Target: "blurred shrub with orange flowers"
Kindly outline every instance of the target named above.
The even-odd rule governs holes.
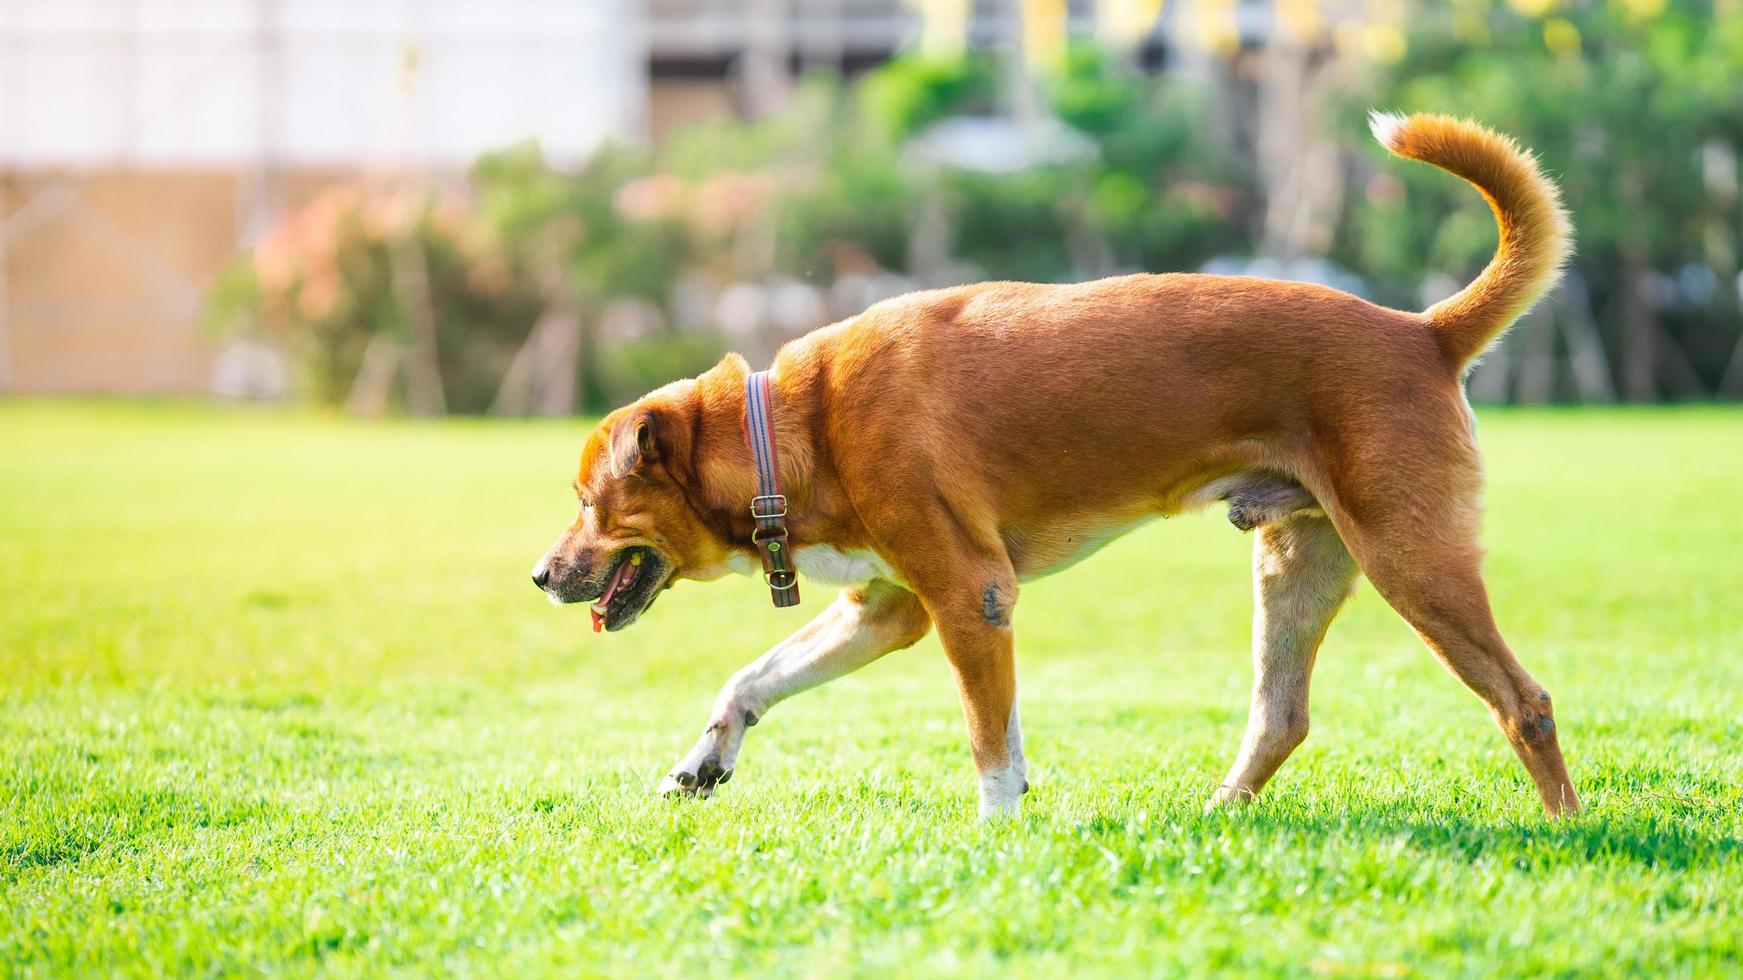
[[[382,350],[403,351],[416,347],[418,318],[426,316],[446,409],[461,412],[481,412],[492,400],[507,364],[529,332],[540,308],[539,295],[519,258],[480,216],[474,201],[464,194],[404,190],[378,191],[359,184],[332,186],[288,214],[250,254],[223,274],[208,303],[208,318],[224,332],[247,334],[276,344],[292,356],[300,391],[321,403],[341,403],[353,392],[372,344]]]

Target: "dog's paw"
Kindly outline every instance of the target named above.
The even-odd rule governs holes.
[[[730,781],[733,773],[731,756],[735,755],[737,739],[733,738],[719,726],[712,726],[697,744],[662,780],[658,791],[665,796],[694,796],[706,798],[712,795],[718,787]]]
[[[1253,803],[1257,798],[1257,793],[1248,787],[1219,784],[1204,805],[1203,809],[1206,814],[1222,811],[1231,811],[1243,808]]]
[[[734,771],[722,767],[718,756],[711,755],[693,767],[682,764],[662,780],[659,792],[664,796],[694,796],[706,798],[712,795],[720,785],[730,781]]]

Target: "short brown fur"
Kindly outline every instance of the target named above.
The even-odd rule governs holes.
[[[1296,481],[1316,507],[1265,516],[1255,551],[1257,681],[1246,743],[1217,801],[1251,798],[1306,733],[1306,681],[1316,649],[1358,566],[1454,674],[1484,700],[1533,779],[1550,815],[1579,807],[1563,763],[1547,695],[1512,655],[1494,624],[1479,567],[1481,466],[1460,378],[1471,360],[1552,284],[1567,252],[1568,225],[1553,188],[1516,144],[1475,124],[1435,116],[1377,117],[1375,132],[1394,153],[1439,165],[1473,182],[1494,205],[1502,233],[1496,259],[1465,291],[1423,313],[1395,311],[1319,285],[1197,275],[1137,275],[1073,285],[993,283],[904,295],[785,345],[775,359],[772,397],[793,543],[877,554],[893,573],[880,588],[906,590],[938,630],[961,693],[975,761],[983,777],[1013,765],[1016,685],[1013,643],[1019,581],[1059,569],[1139,521],[1223,498],[1244,480]],[[752,465],[743,436],[745,361],[733,355],[697,379],[673,384],[607,416],[585,445],[577,485],[597,509],[564,534],[542,564],[554,596],[593,600],[615,557],[636,546],[655,549],[671,563],[669,578],[715,578],[750,556]],[[924,631],[914,624],[880,634],[875,655]],[[851,593],[831,623],[855,616]],[[737,724],[725,707],[709,729]]]

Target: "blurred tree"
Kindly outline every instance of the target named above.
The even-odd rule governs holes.
[[[1092,45],[1074,46],[1058,73],[1042,86],[1048,108],[1063,121],[1090,135],[1098,146],[1100,161],[1060,197],[1064,207],[1082,211],[1081,225],[1106,241],[1120,269],[1154,271],[1191,270],[1218,254],[1249,249],[1255,202],[1251,173],[1223,142],[1204,138],[1210,127],[1202,92],[1179,80],[1146,78],[1122,59]]]
[[[1715,391],[1738,336],[1738,250],[1743,218],[1736,192],[1739,143],[1743,135],[1743,20],[1734,4],[1679,0],[1615,0],[1577,4],[1462,0],[1452,6],[1422,5],[1412,24],[1408,56],[1358,93],[1340,127],[1355,128],[1354,109],[1371,105],[1472,115],[1535,148],[1562,186],[1579,235],[1576,264],[1589,288],[1625,398],[1697,397]],[[1475,273],[1494,247],[1494,226],[1481,201],[1425,168],[1399,169],[1388,163],[1355,198],[1340,252],[1351,264],[1409,292],[1434,268]]]
[[[991,57],[981,53],[961,53],[946,55],[914,54],[898,57],[869,75],[858,87],[858,106],[864,122],[889,143],[900,144],[931,124],[949,116],[994,111],[997,97],[995,66]]]
[[[480,210],[518,265],[530,270],[546,311],[515,361],[521,372],[503,377],[506,383],[493,402],[500,411],[520,413],[533,410],[566,412],[603,405],[594,336],[589,327],[613,297],[632,296],[663,304],[691,252],[692,239],[686,233],[687,188],[679,181],[650,174],[652,159],[645,151],[617,148],[602,150],[577,174],[563,174],[548,168],[535,146],[527,145],[481,159],[472,174],[480,199]],[[573,383],[548,372],[566,370]]]

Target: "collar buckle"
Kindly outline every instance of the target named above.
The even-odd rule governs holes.
[[[750,506],[750,513],[756,520],[777,520],[788,515],[787,500],[784,494],[776,493],[772,494],[763,494],[753,497]]]

